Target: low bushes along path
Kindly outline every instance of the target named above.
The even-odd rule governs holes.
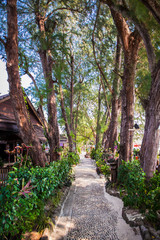
[[[81,157],[80,164],[75,167],[75,180],[65,201],[62,207],[61,213],[58,220],[54,231],[51,238],[53,240],[58,240],[62,239],[69,240],[138,240],[142,239],[139,232],[139,228],[133,229],[122,219],[122,214],[121,214],[123,205],[121,200],[115,197],[111,196],[105,192],[105,182],[104,178],[97,175],[95,166],[93,160]]]

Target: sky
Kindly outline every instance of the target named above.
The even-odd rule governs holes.
[[[6,65],[4,61],[3,63],[0,59],[0,95],[7,94],[9,90],[9,87],[7,79]]]
[[[8,78],[6,70],[6,63],[1,60],[0,61],[0,95],[3,95],[8,93],[9,91],[9,85],[7,79]],[[30,78],[24,75],[22,78],[22,85],[25,89],[26,88],[30,85],[31,81]]]

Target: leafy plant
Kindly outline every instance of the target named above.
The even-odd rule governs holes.
[[[14,171],[10,171],[6,186],[0,189],[0,238],[12,239],[16,236],[20,240],[19,234],[22,234],[33,229],[37,229],[39,225],[43,226],[46,218],[45,217],[44,205],[47,200],[51,198],[55,198],[55,202],[58,202],[57,190],[61,188],[65,184],[66,184],[71,177],[71,173],[73,164],[78,163],[80,157],[76,154],[71,154],[69,153],[68,157],[61,160],[57,162],[53,162],[49,165],[43,168],[39,167],[38,166],[34,167],[23,165],[19,168],[20,167],[14,167]],[[44,219],[44,221],[39,222],[39,219]]]
[[[146,214],[148,220],[159,230],[159,226],[158,222],[159,222],[157,214],[158,210],[160,210],[160,174],[154,174],[154,175],[149,181],[149,182],[146,181],[145,174],[140,167],[140,165],[139,161],[135,160],[131,162],[122,162],[122,165],[119,167],[118,172],[118,183],[121,189],[125,189],[126,193],[124,197],[123,196],[124,205],[133,207],[138,208]]]
[[[156,223],[157,221],[157,211],[160,210],[160,174],[155,173],[154,175],[149,181],[146,185],[147,185],[146,190],[147,196],[146,207],[148,210],[147,216],[151,221]]]
[[[79,155],[73,152],[69,152],[67,157],[68,159],[68,161],[71,165],[78,164],[80,159]]]
[[[102,158],[103,153],[103,149],[99,148],[95,149],[93,148],[91,151],[91,155],[90,153],[91,158],[97,161],[98,160]]]
[[[140,167],[140,165],[139,161],[135,160],[131,162],[125,162],[123,161],[121,166],[119,167],[118,172],[118,183],[126,189],[127,194],[123,199],[125,205],[128,205],[134,207],[144,207],[145,199],[145,174]]]

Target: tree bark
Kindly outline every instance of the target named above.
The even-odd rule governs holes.
[[[158,23],[160,24],[160,2],[159,4],[158,0],[138,0],[141,1],[152,13],[152,14]]]
[[[50,51],[48,50],[43,50],[43,46],[42,45],[39,51],[39,53],[42,65],[44,76],[46,83],[48,94],[47,99],[48,117],[48,121],[47,138],[49,143],[50,149],[50,162],[55,161],[60,159],[59,151],[60,145],[60,140],[58,124],[57,119],[57,112],[56,99],[53,81],[52,76],[52,63],[53,63]],[[42,17],[40,11],[39,13],[39,8],[35,8],[35,14],[36,22],[38,26],[43,38],[45,39],[45,22],[44,17]]]
[[[74,124],[73,109],[73,103],[74,87],[74,58],[72,53],[71,56],[71,60],[70,64],[71,70],[71,75],[70,90],[70,128],[73,133],[74,131]]]
[[[30,145],[32,145],[32,150],[31,154],[32,156],[32,160],[34,165],[45,166],[46,158],[46,156],[42,149],[40,142],[35,132],[31,122],[29,116],[25,103],[23,93],[21,86],[20,79],[18,64],[18,37],[17,14],[17,5],[16,7],[17,1],[15,0],[7,0],[7,15],[8,35],[6,45],[5,47],[7,56],[7,67],[9,87],[10,92],[10,96],[12,101],[14,113],[18,128],[20,132],[20,135],[25,144]]]
[[[141,165],[143,169],[146,174],[146,178],[149,179],[152,177],[154,172],[156,171],[157,155],[159,144],[159,140],[160,132],[159,128],[160,124],[160,60],[157,65],[157,66],[153,72],[152,77],[152,82],[151,89],[149,97],[148,105],[146,109],[146,117],[144,133],[142,144],[140,152],[140,157]]]
[[[110,150],[114,152],[114,147],[116,139],[117,141],[118,135],[117,131],[118,123],[118,116],[120,108],[119,105],[119,99],[118,94],[119,96],[119,90],[120,78],[118,75],[119,70],[120,72],[121,65],[121,61],[122,49],[119,36],[117,36],[117,45],[115,61],[115,70],[114,68],[115,75],[113,83],[112,98],[112,107],[111,118],[109,126],[106,132],[105,149],[112,149]]]
[[[67,134],[69,145],[69,151],[72,152],[73,152],[73,141],[71,135],[70,127],[69,126],[67,117],[65,109],[64,102],[63,93],[61,84],[59,84],[59,88],[61,101],[61,108],[63,117],[65,122],[65,126]]]
[[[113,18],[120,38],[123,46],[124,56],[124,70],[122,86],[122,112],[121,117],[120,148],[120,158],[119,156],[120,162],[121,164],[121,160],[127,161],[132,159],[133,143],[133,131],[132,131],[134,123],[134,82],[136,67],[138,51],[139,44],[141,40],[141,38],[139,34],[136,30],[133,32],[130,31],[128,25],[125,20],[120,13],[114,10],[113,7],[114,6],[112,1],[110,0],[106,0],[105,3],[107,3],[110,8],[111,12]]]
[[[146,28],[144,22],[138,20],[133,11],[131,15],[129,10],[123,6],[119,10],[126,17],[133,21],[141,36],[143,40],[146,49],[148,60],[150,70],[152,79],[150,92],[147,101],[148,103],[145,109],[146,111],[145,127],[144,131],[144,135],[140,152],[140,157],[141,165],[146,174],[147,179],[151,178],[156,169],[156,165],[158,148],[159,137],[160,115],[160,72],[159,74],[160,68],[160,60],[156,64],[156,56],[154,48],[152,44],[151,37],[148,30]],[[158,2],[153,0],[142,1],[148,4],[146,5],[152,13],[157,22],[159,23],[160,15],[160,6]],[[109,0],[112,5],[113,7],[113,1]]]
[[[145,110],[146,110],[146,118],[145,123],[144,134],[141,148],[140,153],[140,158],[141,166],[145,172],[147,180],[149,180],[153,175],[153,174],[156,170],[157,156],[159,145],[159,138],[160,132],[159,128],[160,124],[160,60],[156,65],[156,59],[154,50],[149,33],[144,26],[144,23],[136,21],[137,27],[143,39],[146,48],[151,74],[152,79],[151,88],[148,100],[148,103]],[[141,1],[152,13],[156,21],[160,24],[160,4],[155,0],[145,0],[147,1],[142,0]],[[134,18],[133,21],[135,20]]]
[[[120,161],[123,160],[125,161],[132,160],[133,148],[133,137],[134,133],[133,129],[134,123],[134,81],[136,68],[138,52],[138,47],[141,39],[139,35],[135,32],[128,37],[128,49],[125,51],[124,56],[124,70],[122,86],[122,105],[121,122],[120,143]]]
[[[75,125],[74,129],[76,130],[74,130],[75,136],[75,148],[77,152],[77,132],[78,122],[79,108],[81,97],[81,93],[79,93],[77,104],[76,114],[75,121]]]
[[[100,132],[101,128],[100,123],[100,117],[101,103],[101,95],[100,97],[101,93],[101,83],[99,87],[98,98],[98,107],[97,120],[96,135],[96,148],[97,150],[100,140]]]

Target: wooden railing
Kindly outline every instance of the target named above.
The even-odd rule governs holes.
[[[8,178],[8,174],[13,168],[10,166],[6,167],[0,167],[0,187],[3,186],[5,186],[6,182]]]

